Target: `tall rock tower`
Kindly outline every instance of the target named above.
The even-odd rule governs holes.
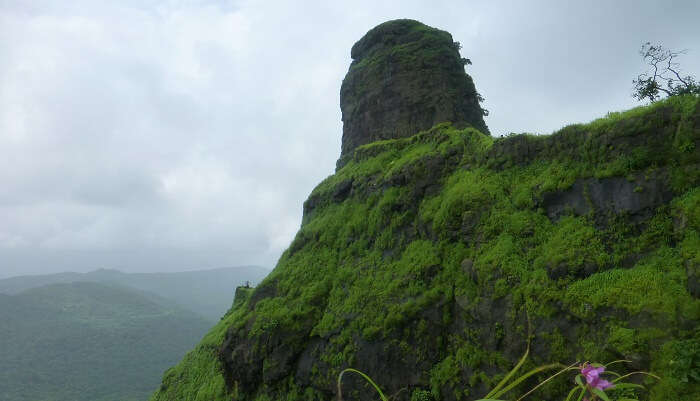
[[[461,58],[458,47],[448,32],[433,28],[414,20],[402,19],[386,22],[372,29],[351,48],[351,56],[353,60],[341,86],[340,98],[343,126],[341,157],[337,165],[342,166],[346,156],[359,146],[379,140],[407,137],[441,122],[449,121],[455,124],[470,125],[487,134],[488,129],[483,119],[484,112],[479,104],[478,95],[471,77],[465,73],[464,66],[466,60]]]

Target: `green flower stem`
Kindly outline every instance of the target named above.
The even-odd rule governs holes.
[[[351,368],[347,368],[340,372],[337,383],[338,395],[338,401],[342,401],[342,392],[341,385],[342,377],[346,372],[350,372],[358,374],[361,376],[373,386],[379,394],[382,401],[388,401],[387,397],[383,393],[377,384],[368,376],[362,372],[358,370]]]
[[[526,393],[516,400],[517,401],[521,400],[533,392],[538,388],[554,378],[555,377],[567,371],[571,370],[575,370],[579,362],[575,362],[575,363],[569,366],[562,369],[558,372],[543,381]],[[520,378],[509,387],[511,387],[517,384],[523,380],[531,375],[547,369],[563,366],[560,364],[556,363],[554,364],[542,366],[532,371],[525,375]]]
[[[643,374],[654,378],[658,380],[660,380],[662,379],[658,376],[648,372],[640,371],[635,371],[637,372],[632,372],[624,375],[612,381],[614,383],[632,375],[637,374]]]

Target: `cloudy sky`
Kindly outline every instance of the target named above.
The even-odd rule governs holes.
[[[495,135],[523,131],[547,134],[569,123],[589,121],[610,111],[632,107],[631,80],[644,69],[637,49],[647,40],[690,51],[679,60],[686,73],[700,73],[700,1],[402,1],[355,0],[351,1],[105,0],[0,0],[0,276],[113,268],[129,271],[178,271],[250,264],[272,267],[299,227],[303,201],[319,181],[332,173],[340,148],[339,85],[350,63],[350,46],[376,24],[395,18],[413,18],[450,32],[474,65],[467,67],[492,114],[485,120]]]

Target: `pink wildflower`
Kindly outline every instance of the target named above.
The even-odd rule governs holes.
[[[600,379],[592,386],[600,390],[606,390],[606,389],[614,387],[614,385],[608,381],[603,379]]]
[[[581,367],[581,375],[585,378],[586,382],[591,388],[595,388],[600,390],[604,390],[613,387],[614,385],[608,381],[600,378],[600,374],[605,371],[605,367],[599,367],[597,368],[587,363]]]

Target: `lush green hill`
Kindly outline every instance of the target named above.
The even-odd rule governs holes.
[[[31,289],[13,296],[0,294],[0,401],[117,401],[144,400],[156,388],[163,371],[175,362],[199,340],[210,324],[207,320],[181,308],[163,306],[168,301],[136,290],[94,283],[57,284]]]
[[[360,147],[349,162],[314,190],[305,204],[303,226],[273,272],[191,352],[164,376],[163,385],[151,400],[331,400],[335,391],[335,377],[341,369],[352,365],[368,373],[391,394],[407,388],[398,398],[408,400],[415,390],[435,400],[476,399],[509,370],[524,351],[530,326],[533,355],[530,364],[592,360],[606,362],[623,358],[632,361],[624,370],[652,370],[664,379],[641,396],[660,401],[700,399],[700,385],[697,381],[700,337],[698,329],[700,305],[697,273],[700,255],[700,103],[697,97],[683,97],[609,116],[585,125],[571,125],[550,136],[517,135],[497,140],[472,129],[457,130],[445,124],[407,139],[383,141]],[[548,384],[539,397],[552,400],[565,398],[571,376]],[[361,399],[373,399],[372,391],[350,380],[346,388]]]
[[[27,289],[55,283],[85,282],[87,281],[116,284],[153,293],[165,298],[170,302],[199,314],[211,320],[213,325],[231,306],[231,300],[236,286],[246,283],[259,283],[270,271],[258,266],[241,266],[228,268],[170,273],[125,273],[115,270],[102,269],[87,273],[63,273],[47,275],[21,276],[0,280],[0,293],[11,294],[16,294]]]
[[[500,381],[530,345],[526,369],[548,363],[617,362],[616,371],[651,371],[660,376],[659,381],[637,374],[630,378],[649,387],[649,391],[618,387],[608,391],[611,401],[638,397],[658,401],[697,401],[700,397],[700,107],[699,96],[676,97],[584,124],[570,125],[547,137],[523,134],[496,139],[479,130],[478,120],[463,119],[459,124],[441,123],[410,137],[404,130],[448,115],[456,93],[473,93],[470,79],[452,68],[458,60],[458,46],[438,31],[415,21],[399,20],[379,25],[358,42],[346,80],[352,80],[352,95],[343,106],[344,141],[338,171],[318,185],[305,203],[302,227],[272,273],[254,290],[241,290],[232,310],[179,364],[167,371],[152,401],[330,400],[335,398],[338,372],[350,366],[365,372],[398,401],[478,400]],[[574,381],[568,372],[549,382],[528,399],[564,400]],[[377,400],[370,386],[352,377],[343,383],[345,400]],[[531,377],[502,397],[512,401],[549,375],[545,373]],[[382,129],[363,138],[364,124],[391,124],[402,117],[402,130]],[[407,113],[401,94],[427,96],[412,103]],[[445,84],[452,79],[463,79],[467,92]],[[345,142],[348,126],[354,136]],[[389,87],[385,97],[375,95]]]

